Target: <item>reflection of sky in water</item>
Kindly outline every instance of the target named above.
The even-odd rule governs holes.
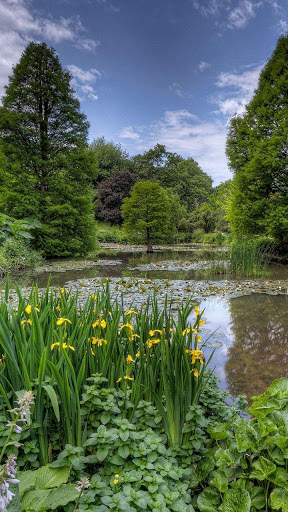
[[[213,333],[210,339],[220,341],[224,344],[216,349],[209,366],[214,369],[216,375],[221,380],[220,387],[229,390],[232,395],[245,394],[249,397],[263,392],[275,378],[288,377],[288,317],[287,312],[288,296],[275,296],[260,294],[254,294],[249,296],[230,299],[211,297],[204,300],[200,303],[200,308],[204,310],[204,316],[205,324],[202,328],[202,339],[206,340]],[[205,349],[206,357],[210,355],[212,349]]]
[[[214,372],[220,380],[220,388],[227,389],[227,385],[224,366],[225,367],[228,349],[233,342],[231,338],[231,332],[229,326],[231,319],[229,308],[229,302],[227,299],[214,297],[204,299],[200,304],[200,309],[204,311],[203,318],[205,322],[204,326],[201,329],[202,341],[206,341],[211,336],[210,340],[216,340],[224,344],[220,347],[216,348],[212,359],[210,362],[209,366],[214,369]],[[205,350],[205,355],[207,359],[213,350],[213,349],[207,347]]]

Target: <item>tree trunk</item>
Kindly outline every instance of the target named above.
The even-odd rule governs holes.
[[[153,253],[153,249],[150,236],[150,232],[149,228],[147,228],[146,233],[147,237],[146,235],[147,243],[147,253]]]

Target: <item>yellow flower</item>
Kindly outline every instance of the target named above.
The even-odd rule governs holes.
[[[194,308],[196,316],[198,316],[200,314],[200,310],[198,306],[194,307]]]
[[[195,364],[196,361],[199,360],[201,364],[204,364],[203,357],[204,359],[204,355],[202,351],[198,349],[198,346],[197,349],[191,351],[192,359],[192,364]]]
[[[68,346],[66,342],[62,343],[62,348],[65,349],[69,348],[70,349],[73,351],[75,351],[75,348],[69,345]],[[59,348],[58,350],[60,351],[60,346],[61,346],[59,342],[58,342],[51,344],[51,350],[53,350],[55,346],[58,346]]]
[[[202,343],[202,337],[199,335],[197,335],[197,342]]]
[[[62,288],[61,289],[61,293],[63,294],[67,292],[68,294],[68,289],[67,291],[64,287]]]
[[[133,314],[137,315],[138,313],[137,311],[133,310],[127,309],[125,313],[126,316],[128,316],[132,314]]]
[[[121,377],[116,381],[117,383],[121,382],[122,378]]]
[[[128,323],[124,324],[123,324],[120,329],[121,330],[126,327],[132,331],[134,330],[132,329],[134,329],[132,324]]]
[[[148,339],[146,343],[149,349],[150,348],[152,347],[152,346],[157,344],[161,342],[162,341],[158,338],[156,339]]]
[[[135,379],[127,375],[125,376],[124,377],[125,380],[133,381]]]
[[[100,338],[92,337],[91,341],[93,345],[102,346],[103,344],[107,344],[107,340],[102,338]]]
[[[127,364],[131,364],[132,362],[136,362],[135,361],[132,357],[132,356],[128,354],[127,358],[126,359]]]
[[[193,368],[190,373],[193,373],[196,378],[199,376],[199,372],[198,369]]]
[[[27,321],[26,319],[21,321],[21,325],[24,325],[25,323],[29,323],[27,324],[32,325],[32,320],[29,318]]]
[[[66,318],[59,318],[56,323],[58,324],[56,325],[62,325],[64,322],[65,326],[67,322],[71,324],[73,323],[68,319]]]
[[[58,305],[56,308],[56,310],[60,312],[61,311],[61,307]]]
[[[140,357],[140,352],[139,350],[136,354],[136,357]]]
[[[117,483],[118,485],[119,480],[115,478],[114,481],[115,486]]]
[[[173,333],[174,333],[174,329],[170,327],[169,331]]]
[[[63,343],[62,346],[63,349],[67,349],[68,348],[72,350],[73,351],[75,351],[75,348],[72,346],[66,344],[68,343]]]
[[[107,325],[105,320],[101,320],[101,322],[98,318],[92,325],[93,329],[94,328],[98,326],[100,326],[104,329],[106,328],[106,324]]]
[[[137,338],[141,339],[139,338],[141,337],[137,334],[132,334],[131,337],[132,339]]]
[[[32,309],[31,305],[28,305],[25,310],[26,313],[29,314],[31,313]]]
[[[115,474],[115,478],[119,478],[120,475],[119,474]]]
[[[149,336],[153,337],[154,335],[155,337],[155,333],[159,333],[161,336],[163,333],[163,331],[161,330],[156,329],[154,330],[150,330],[149,332]]]
[[[191,329],[189,328],[185,328],[182,333],[183,336],[185,336],[185,335],[190,333],[191,331]]]
[[[200,327],[204,325],[204,323],[205,323],[203,319],[200,319],[199,324]]]

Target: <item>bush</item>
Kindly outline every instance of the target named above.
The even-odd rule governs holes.
[[[42,259],[39,253],[31,248],[28,242],[22,239],[12,238],[7,238],[0,248],[0,272],[5,273],[12,270],[19,270],[27,268],[33,268],[41,264]]]
[[[248,277],[259,275],[265,271],[269,262],[273,248],[273,245],[271,240],[267,238],[259,238],[255,236],[254,238],[245,237],[234,239],[231,244],[230,257],[230,266],[229,271],[234,275],[244,275]]]

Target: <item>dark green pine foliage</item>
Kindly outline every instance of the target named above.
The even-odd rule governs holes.
[[[47,256],[67,256],[85,253],[94,246],[94,231],[91,182],[93,178],[94,160],[87,147],[88,125],[85,115],[80,112],[80,105],[71,86],[71,75],[63,69],[54,49],[43,43],[31,42],[27,47],[9,80],[0,110],[0,210],[17,218],[37,217],[44,225],[37,235],[35,242],[37,248],[42,249]]]
[[[244,115],[235,117],[231,120],[227,144],[227,150],[230,166],[234,174],[233,188],[229,215],[232,229],[235,234],[260,234],[271,235],[284,247],[288,241],[288,35],[279,39],[276,49],[261,73],[258,85],[253,98],[246,108]]]

